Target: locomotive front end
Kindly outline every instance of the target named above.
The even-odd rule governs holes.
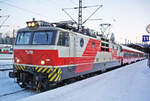
[[[56,56],[58,52],[55,48],[56,38],[57,34],[57,30],[53,27],[48,24],[48,23],[40,21],[41,22],[33,21],[31,22],[27,22],[28,27],[21,29],[18,31],[16,40],[14,48],[14,65],[13,72],[11,72],[10,71],[9,76],[17,79],[17,83],[22,87],[25,88],[29,88],[38,90],[43,89],[45,90],[50,84],[52,85],[61,80],[61,74],[62,72],[60,68],[55,68],[53,67],[56,61]]]

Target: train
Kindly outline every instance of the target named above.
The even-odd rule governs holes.
[[[12,45],[6,45],[8,44],[4,45],[6,44],[1,44],[0,47],[0,54],[13,54],[13,50]]]
[[[77,31],[75,27],[71,27],[69,22],[47,23],[49,22],[33,20],[27,22],[27,26],[18,30],[16,39],[14,47],[14,59],[13,72],[9,72],[9,76],[12,78],[16,78],[17,82],[21,87],[26,88],[34,89],[38,91],[44,89],[42,90],[46,90],[54,85],[62,83],[66,80],[77,77],[81,77],[86,74],[93,73],[99,71],[106,71],[106,70],[114,67],[132,63],[140,60],[144,59],[144,52],[124,46],[118,44],[103,36],[98,34],[97,32],[91,31],[89,29],[85,29],[81,32]]]

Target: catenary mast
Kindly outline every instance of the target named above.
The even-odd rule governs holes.
[[[82,0],[79,0],[79,6],[78,19],[78,28],[79,32],[82,32]]]

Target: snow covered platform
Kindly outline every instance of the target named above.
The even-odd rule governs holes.
[[[5,69],[11,69],[13,65],[13,54],[0,54],[0,70]]]
[[[13,58],[13,54],[0,54],[0,60],[12,60]]]
[[[129,65],[123,67],[110,72],[105,73],[88,79],[84,80],[65,86],[52,90],[23,99],[19,100],[20,101],[149,101],[150,99],[150,68],[147,67],[147,60],[145,60]]]
[[[0,60],[0,70],[5,69],[12,69],[13,67],[13,60]]]

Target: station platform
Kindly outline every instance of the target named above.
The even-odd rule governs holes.
[[[72,84],[68,85],[52,90],[42,93],[19,100],[20,101],[149,101],[150,97],[149,95],[150,93],[150,68],[147,67],[147,60],[143,60],[129,65],[124,66],[118,69],[114,70],[113,71],[104,73],[100,75],[83,80]]]

